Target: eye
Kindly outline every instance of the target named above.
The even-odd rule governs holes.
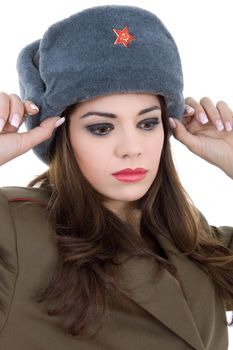
[[[154,127],[154,126],[160,123],[159,118],[152,118],[150,119],[144,120],[141,122],[139,123],[142,124],[146,125],[149,126],[147,125],[151,126],[151,127],[143,129],[149,131],[155,128]]]
[[[94,124],[96,125],[91,125],[87,126],[88,131],[89,131],[94,134],[98,136],[102,136],[106,135],[106,132],[104,132],[108,129],[113,129],[113,126],[110,124]]]
[[[100,124],[90,125],[86,127],[88,131],[97,136],[104,136],[108,134],[107,130],[111,130],[115,127],[111,124],[102,123]],[[151,119],[146,119],[140,122],[139,125],[141,125],[148,126],[143,128],[146,131],[150,131],[154,129],[155,125],[159,124],[160,122],[159,118],[149,118]]]

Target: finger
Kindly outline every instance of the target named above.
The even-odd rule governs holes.
[[[26,100],[27,101],[22,101],[18,95],[14,94],[10,94],[9,97],[10,103],[9,120],[9,124],[6,124],[4,128],[6,132],[14,132],[24,123],[25,119],[25,114],[30,115],[37,114],[39,110],[37,106],[30,101]]]
[[[13,126],[13,131],[15,131],[23,121],[24,110],[24,106],[21,100],[18,95],[14,94],[10,94],[9,97],[9,116],[8,121],[11,126]]]
[[[200,101],[209,119],[216,128],[219,132],[220,131],[224,130],[224,125],[220,114],[218,110],[215,106],[211,99],[207,97],[203,97]]]
[[[205,125],[209,122],[208,117],[203,106],[194,99],[192,97],[188,97],[185,99],[185,103],[189,105],[193,108],[194,108],[195,112],[194,117],[197,121],[203,125]]]
[[[176,119],[174,120],[174,118],[169,118],[169,122],[172,129],[173,136],[179,141],[185,145],[188,149],[197,154],[201,153],[200,152],[198,146],[198,141],[196,136],[191,134],[180,121]],[[173,121],[171,120],[172,119],[173,119]]]
[[[226,102],[222,101],[218,101],[217,105],[216,103],[216,108],[217,108],[220,115],[225,126],[225,130],[229,132],[232,131],[233,127],[232,129],[233,117],[233,113],[229,106],[228,106]]]
[[[186,127],[190,125],[190,124],[193,120],[193,115],[195,114],[195,110],[190,106],[187,104],[185,104],[185,108],[184,110],[182,122]]]
[[[6,123],[8,119],[9,111],[9,98],[7,94],[3,92],[0,92],[0,133],[3,130]]]
[[[24,121],[24,114],[27,114],[31,115],[39,112],[37,111],[39,110],[35,110],[36,105],[32,106],[30,105],[33,104],[29,101],[22,102],[18,95],[14,94],[9,95],[3,92],[0,92],[0,133],[1,131],[8,132],[15,132],[17,128],[21,126]]]
[[[183,116],[186,117],[192,116],[195,112],[195,111],[192,107],[187,104],[185,104],[185,108]]]
[[[31,149],[42,142],[48,139],[52,136],[55,126],[56,122],[63,118],[57,117],[50,117],[43,121],[39,126],[32,129],[27,132],[21,133],[20,150],[20,154],[24,153]]]
[[[30,115],[34,115],[38,113],[39,111],[38,105],[37,107],[32,101],[26,100],[22,102],[24,102],[24,107],[25,109],[24,114]]]

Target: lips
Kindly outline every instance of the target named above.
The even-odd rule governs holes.
[[[134,169],[126,168],[112,174],[113,175],[122,175],[120,174],[129,175],[139,175],[144,174],[149,170],[147,170],[143,168],[138,168]]]
[[[146,177],[147,170],[142,168],[131,169],[127,168],[128,169],[123,169],[116,173],[112,174],[118,181],[126,183],[138,182],[142,180]]]

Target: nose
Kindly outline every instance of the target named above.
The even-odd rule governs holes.
[[[131,128],[131,132],[122,133],[121,137],[119,137],[118,142],[116,148],[116,153],[117,157],[121,158],[130,157],[137,157],[141,155],[142,153],[142,143],[140,142],[140,138]]]

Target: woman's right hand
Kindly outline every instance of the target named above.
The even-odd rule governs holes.
[[[3,92],[0,92],[0,165],[2,165],[33,148],[33,147],[50,138],[58,120],[60,125],[62,121],[59,116],[47,118],[38,126],[26,132],[18,133],[19,127],[25,122],[25,114],[29,115],[32,117],[37,114],[39,110],[32,108],[33,102],[27,100],[23,101],[15,94],[11,94],[9,95]],[[11,125],[13,116],[15,116],[15,122],[12,123],[16,126]]]

